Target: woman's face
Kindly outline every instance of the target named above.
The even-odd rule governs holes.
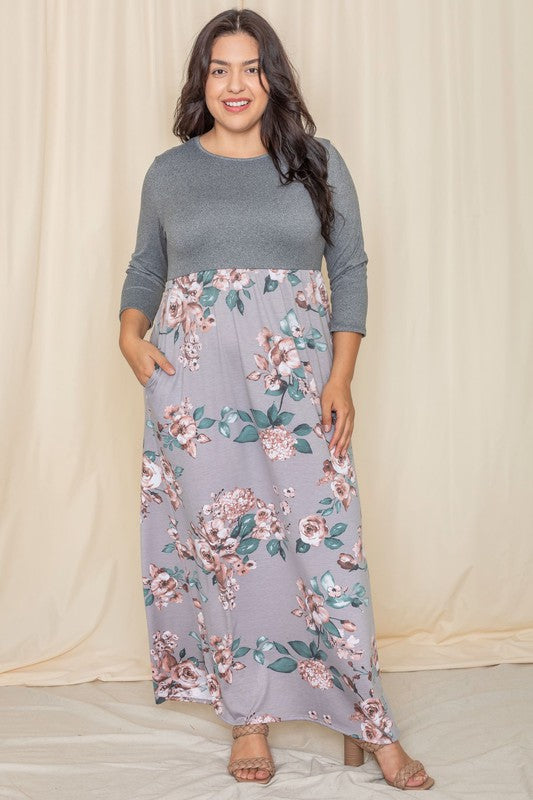
[[[220,36],[214,41],[205,89],[205,98],[208,109],[218,124],[233,132],[248,131],[258,124],[268,102],[268,82],[263,72],[261,77],[267,91],[261,86],[259,79],[259,54],[257,40],[243,32]],[[244,100],[249,101],[241,106],[230,108],[223,101]]]

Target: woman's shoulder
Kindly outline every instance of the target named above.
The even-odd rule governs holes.
[[[189,172],[185,167],[193,162],[194,151],[191,139],[187,141],[166,149],[160,152],[155,155],[146,172],[145,178],[145,182],[155,193],[161,193],[180,175],[185,175]]]
[[[328,139],[323,137],[315,136],[313,138],[321,143],[328,149],[329,149],[331,145],[331,141]]]
[[[323,137],[313,137],[318,141],[322,143],[326,150],[328,165],[328,171],[333,180],[341,180],[346,179],[349,170],[345,160],[337,147],[331,139]]]
[[[169,148],[157,154],[154,159],[154,164],[163,168],[167,167],[171,164],[183,162],[187,160],[194,154],[193,139],[191,139]]]
[[[339,150],[330,138],[314,136],[315,140],[321,142],[326,149],[328,156],[328,160],[335,162],[339,162],[344,160]]]

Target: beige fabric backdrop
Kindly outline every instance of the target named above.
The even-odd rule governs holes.
[[[272,21],[295,63],[319,135],[329,137],[343,153],[358,188],[369,263],[369,313],[353,386],[356,415],[354,442],[382,670],[393,671],[533,661],[533,553],[530,495],[532,472],[532,140],[532,5],[526,0],[273,0],[248,4]],[[118,349],[118,305],[123,278],[134,244],[142,178],[154,155],[178,143],[169,130],[187,55],[200,26],[229,3],[194,0],[68,0],[1,2],[2,112],[1,145],[2,494],[0,607],[2,683],[37,685],[151,677],[140,576],[138,503],[143,420],[142,389]]]

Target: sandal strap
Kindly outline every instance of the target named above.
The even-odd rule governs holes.
[[[234,725],[232,728],[232,735],[234,739],[235,739],[243,735],[255,733],[260,733],[268,737],[269,729],[268,724],[263,722],[258,723],[253,723],[238,725]]]
[[[402,789],[417,788],[414,786],[407,786],[410,777],[418,772],[423,771],[427,773],[423,764],[420,760],[414,759],[410,759],[404,766],[399,769],[393,779],[390,783],[397,788]],[[387,745],[384,743],[375,743],[364,740],[355,739],[357,743],[362,749],[373,753]]]
[[[412,787],[405,787],[410,777],[420,771],[425,769],[421,761],[417,760],[411,760],[398,770],[392,782],[395,787],[401,789],[410,788]],[[412,788],[416,788],[414,785]]]
[[[248,768],[260,768],[268,771],[269,775],[273,777],[275,770],[275,766],[273,760],[265,756],[260,756],[256,757],[249,757],[234,759],[228,765],[228,772],[233,775],[235,771]]]

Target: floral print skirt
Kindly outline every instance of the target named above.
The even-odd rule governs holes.
[[[335,425],[327,433],[322,429],[320,397],[332,365],[329,298],[320,269],[209,269],[167,280],[149,340],[168,358],[176,370],[173,376],[156,366],[144,388],[145,414],[141,484],[141,532],[142,580],[149,637],[155,703],[173,700],[210,703],[220,718],[230,724],[309,719],[365,741],[384,743],[398,739],[398,730],[381,687],[368,568],[363,544],[360,500],[352,448],[340,459],[329,448]]]

